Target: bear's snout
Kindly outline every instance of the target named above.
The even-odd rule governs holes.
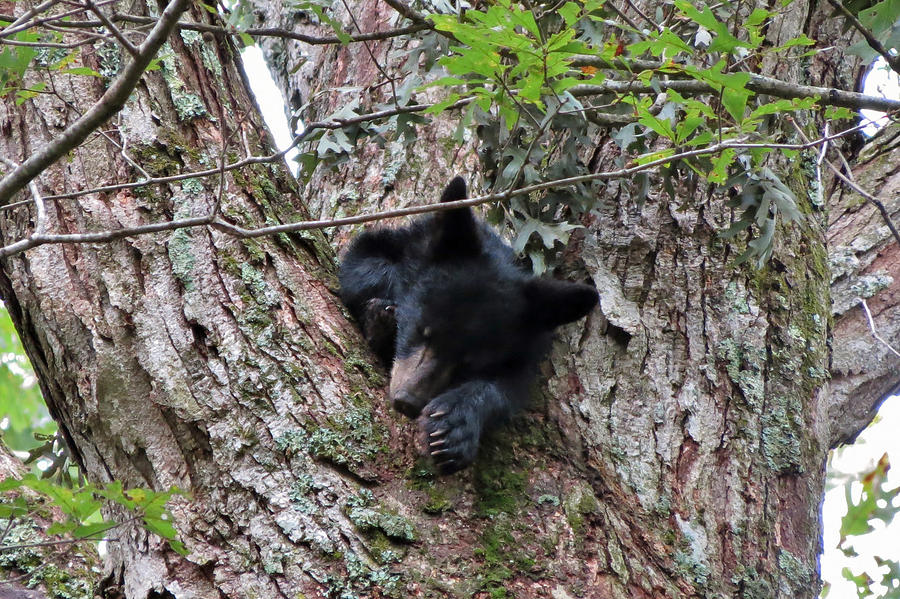
[[[417,418],[422,410],[424,403],[414,396],[408,393],[403,393],[393,398],[393,408],[400,413],[410,418]]]

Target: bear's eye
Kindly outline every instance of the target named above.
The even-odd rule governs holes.
[[[421,334],[422,338],[427,339],[431,337],[433,332],[431,327],[425,327],[421,330]]]

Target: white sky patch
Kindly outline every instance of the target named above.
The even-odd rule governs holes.
[[[865,78],[862,92],[868,95],[879,96],[890,98],[900,98],[900,76],[891,70],[883,58],[878,58],[873,64]],[[862,130],[867,136],[872,136],[889,122],[883,112],[867,109],[861,109],[862,119],[868,119],[871,123]]]
[[[262,52],[256,45],[242,49],[241,58],[253,93],[259,105],[264,119],[275,140],[278,149],[282,150],[290,145],[293,139],[285,113],[285,102],[264,61]],[[296,176],[298,167],[293,158],[299,154],[298,150],[294,148],[284,157],[292,173]]]

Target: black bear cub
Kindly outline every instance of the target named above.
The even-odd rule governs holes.
[[[553,328],[585,316],[598,302],[597,290],[587,285],[536,278],[517,265],[514,253],[485,223],[475,218],[469,207],[429,214],[400,229],[381,228],[364,231],[351,242],[340,266],[341,299],[361,324],[366,338],[378,356],[392,367],[389,395],[395,409],[419,421],[423,449],[445,474],[468,466],[476,458],[482,431],[500,423],[527,401],[529,383],[549,344]],[[465,181],[458,176],[444,190],[441,203],[467,198]]]

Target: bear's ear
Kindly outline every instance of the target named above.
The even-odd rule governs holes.
[[[588,285],[548,279],[533,278],[525,284],[524,293],[527,305],[526,312],[526,321],[540,328],[552,329],[563,324],[577,320],[588,314],[598,302],[599,298],[597,290],[593,287]]]
[[[448,259],[454,259],[477,256],[481,251],[481,243],[478,230],[478,224],[471,209],[467,207],[450,210],[435,213],[434,222],[435,229],[431,251],[432,258],[437,260]],[[444,203],[466,199],[467,193],[465,180],[458,175],[447,186],[442,193],[440,202]]]

